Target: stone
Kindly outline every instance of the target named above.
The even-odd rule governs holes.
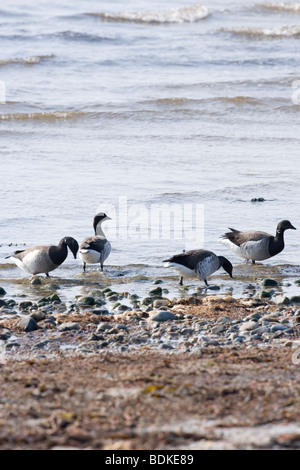
[[[77,303],[78,306],[93,306],[95,304],[95,300],[94,297],[90,296],[83,296],[79,298],[78,298],[76,303]]]
[[[262,290],[259,295],[260,295],[261,298],[271,298],[273,294],[273,291],[268,291]]]
[[[96,315],[109,315],[109,310],[105,308],[94,308],[96,309],[92,309],[91,312],[92,313]]]
[[[5,328],[0,332],[0,340],[6,341],[7,340],[11,337],[11,331]]]
[[[166,349],[171,350],[169,349],[174,349],[173,346],[167,343],[161,343],[158,348],[161,349]]]
[[[0,287],[0,296],[2,296],[6,295],[6,290],[5,292],[4,288]]]
[[[162,295],[162,289],[161,287],[157,287],[157,288],[151,290],[149,293],[150,296],[156,296],[161,297]]]
[[[57,284],[53,283],[49,283],[49,284],[44,285],[44,289],[47,290],[56,290],[60,289],[60,286]]]
[[[33,305],[34,304],[30,301],[22,301],[21,303],[20,301],[19,308],[22,309],[27,309]]]
[[[115,327],[119,330],[123,330],[127,332],[128,334],[129,332],[129,330],[127,326],[123,324],[119,324]]]
[[[268,278],[263,280],[262,285],[265,287],[273,287],[278,286],[278,282],[276,280]]]
[[[88,295],[90,297],[96,298],[103,297],[104,295],[103,290],[97,289],[93,289],[95,290],[91,290]]]
[[[75,330],[79,330],[80,328],[79,324],[75,322],[66,322],[59,325],[58,330],[62,332],[65,331]]]
[[[274,298],[274,302],[278,305],[289,305],[291,302],[291,300],[287,297],[284,295],[276,295]]]
[[[279,323],[276,323],[271,326],[271,332],[282,331],[288,329],[288,327]]]
[[[223,325],[217,325],[215,326],[211,329],[211,330],[213,334],[219,334],[223,333],[226,329],[227,328]]]
[[[110,323],[100,323],[97,328],[96,330],[96,334],[98,334],[100,332],[104,332],[106,330],[110,330],[112,328]]]
[[[118,311],[117,312],[121,313],[132,309],[126,305],[122,304],[119,305],[114,309]]]
[[[233,343],[241,343],[245,341],[246,339],[246,337],[244,336],[238,336],[233,339]]]
[[[33,318],[29,316],[21,319],[19,323],[19,327],[20,327],[26,332],[30,332],[34,331],[38,329],[38,327],[37,323],[34,318]]]
[[[156,299],[155,301],[154,299],[153,306],[154,308],[158,308],[164,306],[168,306],[170,302],[168,299]]]
[[[251,331],[259,327],[259,325],[256,321],[250,320],[241,324],[239,331]]]
[[[39,310],[36,311],[31,313],[30,316],[30,317],[34,319],[37,323],[45,319],[46,318],[46,314],[43,312]]]
[[[42,283],[41,278],[39,277],[34,277],[30,280],[30,284],[35,285],[41,285]]]
[[[149,297],[147,297],[143,299],[141,305],[146,306],[152,305],[153,301],[153,298]]]
[[[178,317],[169,311],[162,311],[164,310],[157,312],[150,316],[149,319],[150,321],[163,322],[171,320],[174,320]]]

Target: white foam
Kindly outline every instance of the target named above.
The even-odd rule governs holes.
[[[108,20],[121,21],[128,21],[142,23],[174,23],[195,22],[206,18],[209,14],[208,8],[204,5],[197,5],[158,11],[154,10],[138,12],[122,12],[117,14],[107,13],[100,13],[96,15]]]

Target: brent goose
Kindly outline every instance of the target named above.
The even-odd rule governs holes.
[[[169,259],[163,261],[166,263],[163,267],[171,267],[178,271],[181,275],[179,284],[183,285],[183,277],[192,278],[196,277],[200,280],[203,280],[208,287],[207,278],[221,267],[232,277],[232,273],[233,267],[229,260],[222,256],[218,256],[210,251],[199,249],[197,250],[190,250],[173,256]]]
[[[34,246],[24,250],[18,250],[12,255],[5,257],[7,258],[11,258],[19,268],[34,275],[44,273],[49,277],[49,272],[54,270],[60,266],[65,260],[68,254],[68,246],[76,259],[76,257],[79,247],[78,243],[73,237],[64,237],[57,246],[53,245],[48,245]]]
[[[275,236],[259,231],[242,232],[232,228],[228,228],[232,231],[226,233],[221,237],[220,241],[229,247],[234,254],[247,260],[252,260],[253,265],[257,261],[264,260],[274,256],[279,253],[284,249],[284,231],[288,229],[297,230],[288,220],[283,220],[277,225],[276,234]]]
[[[83,263],[83,270],[86,271],[86,264],[91,264],[100,263],[101,271],[103,271],[103,266],[104,262],[108,257],[111,251],[111,243],[107,240],[101,227],[102,222],[112,219],[102,212],[95,215],[93,222],[93,226],[95,235],[87,238],[81,243],[79,250],[79,257]]]

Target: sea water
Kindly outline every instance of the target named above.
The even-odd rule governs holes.
[[[113,247],[102,275],[96,266],[89,266],[86,276],[82,272],[81,262],[70,255],[62,266],[53,272],[53,278],[64,286],[69,295],[77,294],[95,285],[110,285],[144,294],[153,280],[162,279],[172,295],[181,295],[176,274],[163,268],[163,260],[185,249],[206,248],[229,258],[234,266],[235,281],[220,269],[212,283],[221,284],[222,292],[242,293],[245,286],[260,279],[279,275],[284,285],[291,284],[299,277],[300,243],[299,232],[289,231],[285,234],[286,245],[283,252],[257,266],[247,265],[217,241],[230,226],[241,230],[262,230],[274,234],[279,220],[288,219],[300,229],[299,203],[300,29],[300,3],[213,0],[201,3],[174,0],[121,2],[56,0],[52,2],[19,0],[12,2],[2,0],[0,10],[0,168],[1,173],[0,244],[0,282],[9,294],[37,295],[29,283],[30,275],[21,271],[5,256],[34,244],[56,244],[66,235],[75,237],[79,243],[93,232],[92,222],[96,212],[103,211],[113,218],[102,226]]]

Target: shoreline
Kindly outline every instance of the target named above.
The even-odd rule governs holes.
[[[23,299],[18,303],[2,295],[0,327],[0,449],[100,449],[104,450],[173,449],[273,449],[300,448],[300,385],[297,380],[300,352],[300,309],[283,295],[280,303],[260,298],[236,299],[230,296],[200,295],[172,301],[163,297],[161,285],[154,285],[148,297],[138,300],[134,294],[118,294],[109,288],[94,290],[87,296],[78,296],[69,307],[59,300],[59,290],[37,303]],[[123,310],[126,302],[131,304],[131,310]],[[4,309],[11,312],[3,316]]]
[[[22,349],[23,358],[28,354],[50,357],[53,351],[63,355],[81,353],[89,355],[105,349],[118,353],[142,349],[186,352],[195,351],[210,345],[228,347],[255,343],[263,347],[273,344],[297,344],[300,321],[300,296],[289,298],[280,292],[274,293],[278,286],[277,280],[264,279],[264,289],[258,297],[253,285],[249,285],[249,297],[237,299],[231,295],[220,294],[213,287],[208,291],[198,287],[190,297],[187,289],[186,297],[169,299],[162,281],[155,283],[144,298],[128,292],[118,292],[108,287],[101,289],[93,288],[87,291],[87,295],[76,295],[71,303],[63,302],[60,297],[61,286],[52,282],[37,290],[40,296],[42,291],[46,295],[35,301],[25,298],[8,298],[4,289],[0,287],[0,330],[0,353],[7,358],[11,356],[17,359]],[[39,288],[42,284],[40,277],[34,277],[30,282]]]

